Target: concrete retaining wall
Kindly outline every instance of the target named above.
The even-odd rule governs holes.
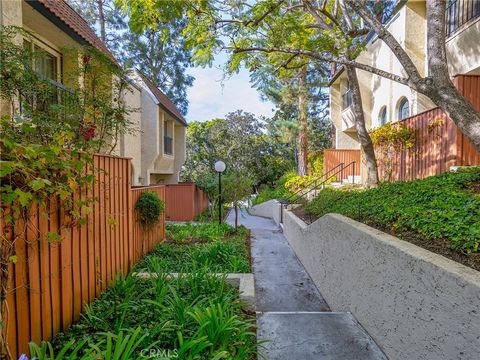
[[[270,200],[253,206],[248,210],[251,215],[259,216],[273,219],[277,225],[281,223],[281,203],[276,200]]]
[[[480,272],[474,270],[343,216],[335,214],[326,215],[309,226],[289,211],[284,211],[284,230],[285,236],[333,311],[351,311],[391,359],[427,359],[432,360],[447,359],[478,360],[480,352]]]

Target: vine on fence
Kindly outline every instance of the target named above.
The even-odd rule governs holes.
[[[127,89],[124,72],[105,55],[94,49],[87,47],[64,49],[63,54],[84,54],[80,65],[61,75],[63,79],[77,79],[71,82],[74,86],[70,89],[36,72],[36,64],[44,59],[47,54],[27,44],[34,44],[30,33],[18,27],[3,27],[0,31],[0,94],[2,102],[2,111],[9,109],[7,114],[2,113],[0,120],[0,152],[0,185],[1,197],[0,218],[3,224],[0,247],[0,308],[1,312],[0,325],[1,334],[0,357],[11,358],[7,342],[8,305],[6,301],[9,276],[9,264],[28,260],[19,258],[15,251],[15,243],[23,238],[28,226],[29,211],[34,203],[41,208],[47,205],[47,200],[58,199],[70,221],[62,226],[74,226],[84,223],[84,217],[90,210],[92,199],[85,198],[72,200],[74,193],[92,183],[96,177],[93,165],[93,152],[113,150],[119,135],[132,130],[127,116],[132,110],[122,102],[122,95]],[[44,234],[49,242],[61,241],[60,232]],[[21,223],[23,229],[17,229]]]
[[[416,139],[414,130],[407,127],[403,124],[397,123],[393,124],[390,122],[376,129],[371,132],[371,138],[377,152],[381,156],[377,156],[377,161],[384,171],[383,181],[391,181],[392,179],[395,153],[405,150],[411,149],[415,144]]]

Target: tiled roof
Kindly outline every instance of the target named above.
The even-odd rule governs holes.
[[[174,117],[180,122],[185,125],[187,125],[186,121],[173,102],[150,80],[142,74],[140,74],[143,80],[149,88],[149,89],[154,95],[161,105]]]
[[[47,10],[57,18],[77,35],[83,39],[87,43],[108,55],[112,60],[116,61],[114,57],[100,38],[96,35],[94,30],[90,26],[85,19],[84,19],[72,8],[63,0],[36,0],[27,2],[36,7],[34,3],[41,4]]]

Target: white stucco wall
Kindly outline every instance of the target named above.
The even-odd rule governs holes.
[[[446,47],[450,73],[452,76],[460,74],[480,75],[480,46],[479,42],[480,36],[480,17],[472,23],[468,24],[457,32],[450,38],[446,41]]]
[[[273,219],[277,225],[280,224],[282,215],[281,212],[282,211],[280,202],[274,199],[258,204],[253,206],[248,209],[248,211],[251,215],[264,217]]]
[[[474,270],[343,216],[334,214],[327,215],[308,226],[289,211],[284,211],[284,234],[330,307],[334,311],[351,311],[391,360],[419,359],[426,360],[474,360],[478,359],[480,344],[480,272]]]
[[[142,145],[142,127],[141,120],[142,116],[141,101],[141,89],[138,88],[131,85],[128,90],[125,91],[124,100],[129,108],[134,110],[129,115],[129,119],[132,124],[132,131],[122,136],[119,143],[119,148],[118,155],[131,158],[132,172],[132,186],[146,185],[142,170],[142,153],[141,149]]]
[[[159,110],[158,106],[150,94],[146,91],[142,91],[141,98],[142,117],[141,121],[142,125],[141,161],[142,165],[142,176],[147,183],[144,185],[149,185],[150,177],[149,171],[153,166],[155,160],[160,153],[160,142],[159,133],[160,129]]]

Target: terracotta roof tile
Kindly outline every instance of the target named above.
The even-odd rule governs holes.
[[[174,117],[180,122],[185,125],[187,125],[186,121],[175,105],[152,81],[142,74],[140,74],[143,80],[149,88],[161,105]]]
[[[71,7],[63,0],[37,0],[37,2],[41,4],[50,12],[90,45],[107,54],[112,60],[116,61],[112,54],[90,26],[85,19],[84,19]]]

